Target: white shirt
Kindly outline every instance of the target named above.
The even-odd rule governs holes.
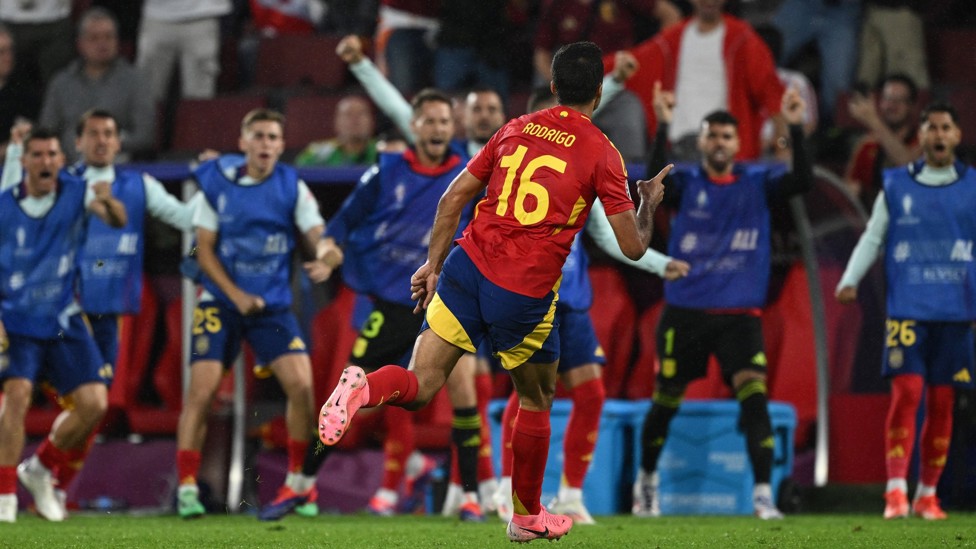
[[[219,17],[230,13],[232,8],[231,0],[145,0],[143,6],[143,17],[147,19],[170,22],[190,21],[196,19]]]
[[[33,24],[48,23],[70,17],[71,5],[71,0],[0,0],[0,20],[9,23],[18,23]]]
[[[725,30],[724,23],[707,33],[700,33],[697,21],[693,21],[682,34],[675,89],[676,101],[669,130],[669,139],[674,142],[689,134],[698,135],[703,117],[716,110],[728,110],[728,96],[726,70],[722,52]]]
[[[878,194],[865,230],[854,249],[839,283],[837,289],[848,287],[856,287],[879,256],[886,239],[889,220],[889,216],[883,191]],[[916,177],[916,181],[931,186],[945,186],[958,180],[958,175],[953,165],[942,168],[935,168],[925,165]]]

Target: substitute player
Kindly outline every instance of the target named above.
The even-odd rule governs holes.
[[[664,203],[676,209],[669,240],[667,266],[673,257],[691,266],[686,276],[665,284],[665,305],[657,330],[657,348],[661,359],[651,406],[643,425],[641,463],[633,491],[633,515],[644,517],[659,516],[657,464],[672,420],[677,414],[688,383],[706,374],[709,356],[714,354],[721,364],[723,379],[732,389],[741,407],[741,419],[754,476],[753,501],[755,515],[762,520],[783,518],[775,504],[770,483],[774,449],[766,386],[766,363],[760,317],[766,298],[770,267],[770,205],[810,189],[813,174],[803,146],[802,119],[806,105],[796,91],[790,88],[781,98],[781,113],[789,125],[793,146],[793,169],[785,174],[781,168],[734,163],[740,144],[737,120],[725,110],[711,113],[702,121],[698,142],[701,165],[676,170],[670,177]],[[673,114],[674,98],[656,83],[654,103],[659,124],[650,170],[664,164],[668,126]]]
[[[224,371],[240,352],[241,340],[247,340],[260,363],[269,365],[286,395],[287,451],[290,471],[284,483],[297,493],[310,490],[299,474],[312,426],[312,379],[310,361],[296,320],[290,310],[292,299],[290,288],[291,258],[296,245],[296,229],[306,250],[317,250],[324,226],[316,200],[294,169],[277,161],[284,150],[283,130],[285,117],[273,110],[255,109],[243,118],[239,146],[244,155],[227,155],[202,163],[194,175],[206,200],[199,200],[193,222],[197,229],[197,258],[203,274],[203,292],[194,311],[190,384],[179,420],[177,436],[178,514],[185,519],[204,515],[196,482],[206,430],[206,419]],[[331,271],[323,261],[306,262],[305,268],[313,282],[325,280]]]
[[[891,379],[891,398],[885,428],[885,457],[887,473],[884,519],[906,518],[910,512],[929,521],[947,518],[936,496],[936,487],[948,457],[955,399],[954,387],[969,388],[973,387],[974,359],[972,323],[976,318],[976,266],[971,255],[976,229],[973,205],[976,201],[976,171],[956,159],[955,151],[962,137],[955,108],[946,103],[933,103],[923,111],[918,134],[924,157],[913,164],[884,171],[882,192],[877,196],[868,224],[852,254],[835,294],[840,303],[856,302],[857,286],[884,247],[887,303],[886,342],[881,374]],[[925,417],[921,435],[919,482],[910,508],[908,498],[907,475],[915,441],[917,409],[924,396],[926,404]]]
[[[64,162],[57,134],[38,127],[25,138],[25,153],[21,160],[26,173],[23,183],[0,194],[0,309],[3,315],[0,325],[0,376],[4,399],[0,412],[0,521],[15,522],[17,513],[16,480],[18,475],[31,492],[40,515],[51,521],[63,521],[64,513],[54,494],[50,470],[28,475],[24,465],[14,470],[25,444],[24,423],[36,379],[43,378],[73,404],[74,414],[51,430],[49,449],[73,448],[83,444],[102,419],[107,407],[107,390],[101,357],[74,296],[77,274],[75,259],[84,241],[88,211],[115,228],[126,225],[125,205],[112,196],[110,184],[104,182],[91,186],[60,171]]]
[[[621,156],[589,119],[600,99],[603,68],[600,49],[589,41],[566,45],[554,56],[552,87],[561,105],[514,120],[501,129],[458,177],[439,202],[427,262],[414,274],[411,283],[418,310],[427,308],[424,330],[418,336],[409,370],[389,365],[368,376],[361,369],[349,367],[321,411],[319,426],[323,443],[336,444],[359,408],[390,404],[416,409],[426,404],[445,382],[458,359],[486,338],[513,378],[522,402],[513,433],[513,501],[515,514],[507,528],[511,540],[558,539],[568,532],[573,522],[566,516],[549,514],[540,502],[543,473],[548,453],[550,429],[549,416],[558,365],[558,333],[554,318],[561,267],[596,195],[602,199],[622,248],[629,257],[639,258],[647,247],[652,231],[652,214],[663,195],[662,179],[668,168],[652,181],[637,182],[641,200],[637,215],[628,193],[625,169]],[[487,194],[456,248],[447,255],[464,206],[485,189]]]
[[[191,230],[192,208],[166,191],[161,183],[149,175],[118,168],[113,164],[122,147],[117,121],[110,111],[94,109],[83,114],[77,124],[75,146],[83,159],[65,169],[66,173],[84,180],[91,186],[101,181],[110,182],[112,194],[126,206],[128,221],[124,227],[114,228],[96,218],[89,221],[85,242],[78,257],[80,302],[88,320],[106,368],[105,373],[110,384],[114,374],[118,351],[120,315],[139,313],[141,304],[145,242],[144,224],[147,213],[182,231]],[[53,492],[66,515],[66,490],[81,469],[90,450],[95,432],[79,447],[62,449],[53,446],[50,438],[46,438],[32,457],[25,461],[22,475],[35,475],[34,484],[39,484],[49,471],[57,481]],[[7,170],[9,163],[21,161],[22,144],[13,139],[7,150],[4,173],[14,176],[3,180],[3,189],[20,182],[20,170]],[[68,420],[74,412],[69,406],[55,421],[55,425]]]

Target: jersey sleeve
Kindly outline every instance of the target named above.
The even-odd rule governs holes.
[[[606,215],[610,216],[636,208],[630,195],[627,178],[627,172],[623,158],[619,151],[606,139],[604,145],[605,150],[604,155],[605,160],[598,169],[596,175],[596,188],[597,194],[603,204]]]
[[[144,174],[142,175],[146,199],[146,208],[150,214],[177,229],[183,231],[192,230],[192,221],[193,211],[189,204],[184,203],[168,192],[158,180],[150,175]]]
[[[303,180],[298,180],[298,198],[296,202],[294,213],[294,221],[300,232],[305,233],[316,226],[321,226],[325,224],[324,220],[320,213],[318,203],[307,184]]]
[[[218,232],[219,224],[219,219],[216,212],[204,194],[202,199],[196,201],[196,206],[193,213],[193,226],[197,228],[201,228],[215,233]]]

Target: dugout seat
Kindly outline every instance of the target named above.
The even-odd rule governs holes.
[[[250,110],[267,106],[263,96],[221,96],[216,98],[199,100],[185,99],[180,101],[176,109],[171,150],[177,152],[182,152],[195,154],[207,148],[217,149],[222,152],[237,151],[241,120]]]
[[[334,53],[341,37],[330,35],[284,35],[264,38],[260,42],[256,65],[255,82],[257,86],[275,88],[305,86],[322,87],[334,90],[342,88],[346,84],[347,74],[346,64]]]

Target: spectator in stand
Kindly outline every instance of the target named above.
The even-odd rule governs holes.
[[[633,77],[626,81],[626,88],[636,93],[643,103],[647,125],[648,139],[653,139],[658,127],[653,106],[653,90],[656,82],[661,82],[664,90],[672,90],[677,99],[669,132],[673,159],[693,161],[699,157],[697,144],[701,121],[705,115],[716,110],[727,110],[738,120],[741,143],[737,159],[755,159],[761,154],[760,131],[763,119],[771,114],[776,123],[776,136],[786,138],[787,134],[780,112],[780,102],[784,89],[776,73],[776,67],[768,48],[746,22],[722,12],[726,0],[693,0],[694,12],[692,16],[631,49],[638,67]],[[618,87],[608,86],[605,79],[604,100],[608,102]],[[615,61],[608,57],[605,61],[611,71],[615,68]]]
[[[139,32],[137,65],[148,77],[152,98],[158,102],[165,101],[174,67],[178,63],[180,69],[181,97],[197,99],[211,98],[215,95],[219,64],[220,35],[219,18],[231,12],[231,0],[145,0]]]
[[[499,94],[503,101],[507,98],[509,86],[510,54],[508,48],[508,41],[512,28],[506,9],[507,0],[455,0],[441,4],[441,27],[437,37],[438,46],[435,54],[434,77],[435,86],[445,92],[459,92],[477,86],[491,88]]]
[[[918,11],[923,3],[918,0],[867,0],[864,19],[861,31],[860,54],[857,76],[857,82],[878,82],[884,75],[898,73],[908,75],[922,90],[930,87],[926,56],[923,23]]]
[[[803,125],[804,135],[808,137],[815,131],[818,125],[818,117],[817,96],[813,86],[810,81],[803,73],[782,67],[777,67],[777,74],[784,88],[797,90],[806,105],[806,111],[803,118]],[[761,132],[763,156],[774,158],[781,161],[788,161],[791,157],[790,145],[787,140],[776,138],[773,120],[768,119],[764,122]],[[756,32],[768,46],[774,59],[779,59],[782,49],[783,38],[776,27],[769,25],[762,25],[755,28]]]
[[[375,49],[377,64],[380,69],[400,92],[409,97],[432,82],[431,68],[435,65],[435,37],[440,28],[439,18],[440,10],[440,3],[426,0],[382,0],[378,12],[378,23]]]
[[[551,79],[551,65],[553,53],[562,45],[584,40],[593,41],[605,51],[611,52],[630,48],[636,44],[640,38],[637,34],[638,20],[658,20],[662,29],[678,23],[683,17],[679,8],[670,0],[552,0],[543,4],[536,29],[533,60],[538,83],[547,85]]]
[[[40,117],[40,124],[60,133],[63,150],[73,152],[67,156],[75,158],[74,150],[75,125],[84,112],[94,108],[103,109],[113,113],[118,121],[123,154],[119,159],[122,163],[133,154],[147,152],[152,148],[154,140],[155,109],[144,78],[131,64],[119,57],[117,23],[113,15],[103,8],[95,7],[85,12],[78,24],[78,48],[80,57],[55,76],[47,90]]]
[[[15,71],[15,59],[16,55],[14,37],[6,26],[0,23],[0,136],[7,136],[16,123],[21,120],[35,118],[40,107],[38,95],[22,76],[18,77]],[[6,149],[6,142],[0,143],[0,149]]]
[[[883,80],[879,89],[880,96],[876,104],[874,94],[866,95],[855,92],[848,105],[850,115],[869,130],[857,143],[848,163],[845,178],[849,188],[854,195],[859,197],[866,207],[870,207],[882,186],[882,176],[885,169],[910,163],[921,154],[918,133],[915,129],[914,118],[918,92],[913,80],[904,74],[893,74]]]
[[[74,54],[72,43],[74,32],[71,16],[72,0],[0,0],[0,21],[6,24],[21,52],[18,68],[18,78],[22,78],[38,89],[43,89],[54,74],[70,63]]]
[[[297,157],[294,163],[298,166],[330,166],[371,165],[377,161],[377,141],[375,137],[375,119],[369,102],[361,96],[349,96],[342,99],[336,106],[334,126],[336,137],[326,140],[311,142]]]
[[[857,34],[862,0],[785,0],[772,21],[782,34],[784,41],[782,63],[789,63],[808,42],[815,41],[820,55],[820,90],[821,112],[826,116],[833,115],[835,102],[839,94],[849,88],[857,57]]]

